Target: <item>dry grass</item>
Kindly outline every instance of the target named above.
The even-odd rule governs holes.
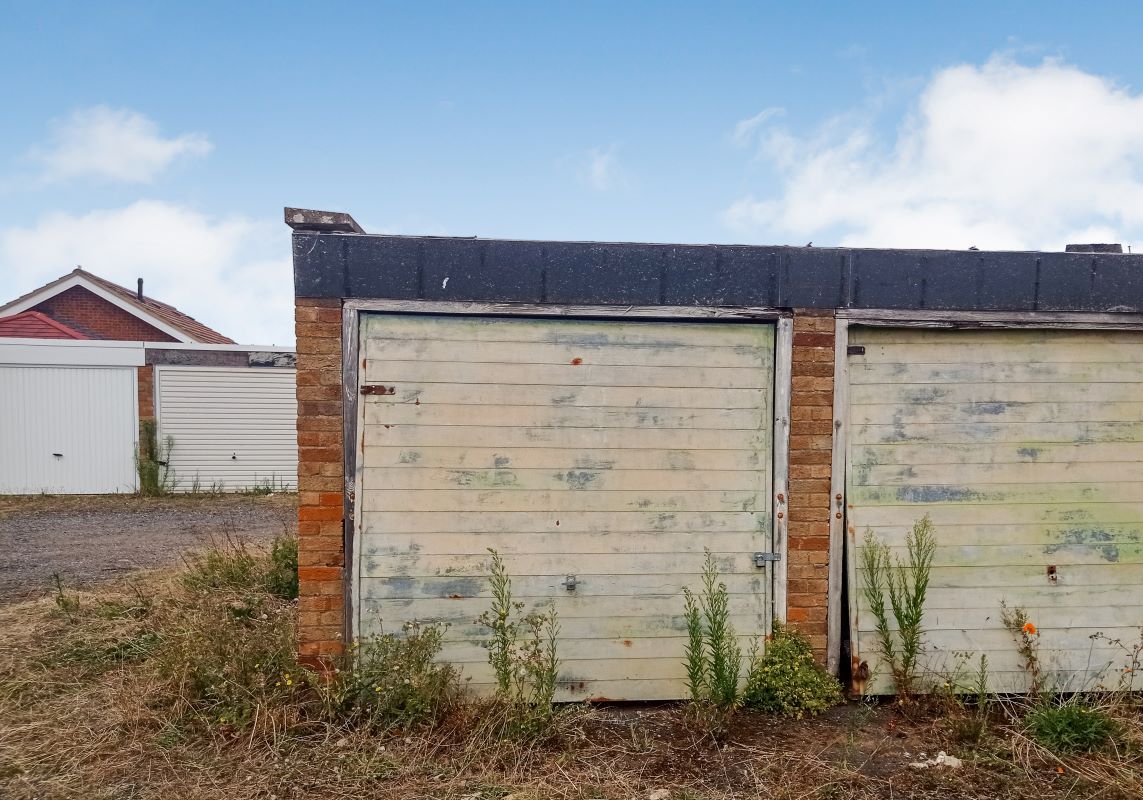
[[[542,745],[502,742],[480,733],[486,709],[468,704],[433,730],[384,737],[316,720],[305,712],[305,696],[254,701],[249,723],[237,727],[195,712],[172,679],[162,674],[158,646],[146,636],[173,637],[208,618],[206,603],[228,602],[225,597],[190,593],[176,573],[150,574],[96,591],[69,593],[79,609],[65,613],[52,598],[0,608],[0,794],[4,798],[83,798],[87,800],[170,798],[308,798],[451,798],[455,800],[637,798],[657,799],[954,797],[965,798],[1143,797],[1143,729],[1136,709],[1116,709],[1128,732],[1116,752],[1058,759],[1020,734],[1016,726],[997,725],[975,748],[953,741],[948,709],[903,717],[892,709],[850,705],[810,721],[788,721],[757,714],[739,714],[721,743],[692,730],[678,705],[582,708],[564,715],[557,737]],[[908,763],[943,749],[965,760],[961,769],[914,769]]]

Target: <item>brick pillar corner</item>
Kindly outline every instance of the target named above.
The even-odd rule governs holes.
[[[834,346],[835,324],[834,313],[797,309],[793,321],[789,463],[787,620],[810,638],[816,658],[823,663],[826,659],[829,589],[830,499],[833,431]]]
[[[154,374],[154,366],[147,365],[137,368],[138,414],[140,422],[155,419]]]
[[[300,659],[314,666],[321,666],[343,651],[345,626],[344,479],[342,396],[342,315],[340,299],[295,298],[295,316],[297,344],[296,388],[298,404],[298,548],[299,578],[298,643]]]

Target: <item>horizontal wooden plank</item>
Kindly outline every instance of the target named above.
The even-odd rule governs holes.
[[[957,464],[1001,464],[1117,462],[1130,462],[1138,460],[1140,453],[1140,443],[1135,441],[1100,443],[1001,443],[985,440],[980,442],[935,445],[894,442],[872,444],[864,443],[855,449],[851,463],[860,468],[876,465],[911,465],[915,466]]]
[[[741,368],[703,367],[676,368],[664,367],[595,365],[591,364],[537,365],[492,362],[481,364],[464,364],[448,362],[367,360],[364,371],[364,383],[397,384],[433,382],[516,385],[579,385],[688,387],[696,389],[696,393],[721,389],[766,388],[773,384],[768,371]]]
[[[657,613],[636,615],[610,615],[587,617],[560,617],[560,635],[569,639],[630,639],[686,636],[686,626],[681,596],[677,604],[677,610],[660,608]],[[376,631],[399,631],[407,623],[416,621],[424,624],[443,622],[448,625],[442,637],[447,642],[479,642],[488,640],[488,629],[474,621],[487,608],[486,604],[473,601],[456,601],[452,609],[437,616],[392,606],[388,603],[377,605],[365,601],[361,610],[364,636]],[[752,608],[740,603],[729,617],[730,623],[738,634],[760,634],[765,631],[766,619],[763,601],[760,597]],[[748,596],[738,595],[740,601]]]
[[[968,566],[972,567],[1039,564],[1046,565],[1096,565],[1104,563],[1137,563],[1143,566],[1143,544],[1136,542],[1092,542],[1080,544],[1009,545],[1005,544],[965,546],[938,544],[934,554],[933,566]],[[893,554],[902,557],[906,555],[904,547],[889,547]],[[1139,576],[1143,579],[1143,568]]]
[[[419,360],[455,363],[485,363],[497,361],[524,364],[568,364],[576,359],[591,364],[669,367],[721,367],[768,368],[773,359],[773,337],[762,336],[757,343],[712,347],[705,343],[679,344],[630,343],[582,345],[564,342],[481,341],[453,338],[386,339],[374,337],[367,338],[363,354],[370,360]],[[716,337],[706,336],[708,342],[717,343]]]
[[[1004,663],[1018,664],[1020,657],[1016,650],[1017,644],[1011,633],[1002,628],[983,630],[968,629],[958,630],[947,629],[930,631],[927,637],[934,653],[940,653],[946,659],[956,652],[1010,652],[1013,658],[998,661],[996,665],[1000,669]],[[1046,654],[1058,654],[1083,667],[1087,667],[1089,651],[1093,656],[1093,663],[1099,663],[1118,655],[1119,651],[1102,643],[1093,644],[1088,636],[1099,631],[1095,629],[1079,628],[1070,631],[1050,630],[1038,637],[1041,650]],[[861,631],[862,642],[872,642],[877,635],[863,617]],[[1138,639],[1138,628],[1134,629],[1135,637],[1130,637],[1131,630],[1110,628],[1101,631],[1106,635],[1127,633],[1130,638]]]
[[[1013,649],[983,650],[979,648],[956,654],[943,649],[922,657],[920,668],[923,684],[940,687],[945,683],[959,682],[962,691],[971,692],[974,668],[978,666],[980,654],[986,655],[988,662],[988,682],[990,691],[1002,694],[1023,693],[1029,690],[1029,677],[1020,660],[1020,656]],[[1104,656],[1074,650],[1042,652],[1042,660],[1045,665],[1045,683],[1047,691],[1060,692],[1092,691],[1101,688],[1115,688],[1123,668],[1121,661],[1111,654]],[[876,645],[869,641],[856,651],[858,658],[869,662],[873,677],[867,686],[866,693],[872,695],[892,693],[892,683],[888,669],[882,664]]]
[[[457,489],[515,491],[721,491],[769,492],[769,475],[767,470],[706,472],[690,470],[654,470],[572,469],[563,470],[523,469],[438,469],[408,466],[387,468],[364,468],[361,485],[366,492],[376,489]]]
[[[449,511],[424,510],[413,513],[380,511],[369,511],[362,514],[362,532],[366,534],[381,534],[392,531],[411,533],[460,532],[493,534],[525,531],[610,532],[616,533],[650,531],[708,532],[739,531],[762,529],[769,521],[769,513],[738,511],[718,513],[695,511],[585,511],[557,513],[550,510],[485,512],[478,515],[462,515]]]
[[[753,409],[707,409],[699,408],[677,409],[644,407],[578,407],[564,406],[546,407],[523,405],[493,406],[409,404],[387,402],[386,397],[369,397],[364,402],[364,421],[366,425],[413,425],[436,426],[465,425],[477,421],[488,427],[574,427],[645,429],[757,430],[767,426],[772,415],[764,405]]]
[[[941,525],[937,530],[938,540],[945,544],[955,544],[959,546],[999,544],[1012,545],[1036,545],[1040,546],[1126,544],[1143,542],[1143,521],[1133,523],[1115,523],[1079,524],[1073,522],[1017,525],[984,523],[953,525]],[[877,526],[876,533],[881,540],[898,544],[904,542],[912,527],[911,525]]]
[[[863,532],[866,526],[910,526],[923,515],[928,515],[938,529],[943,525],[986,523],[991,524],[1074,523],[1082,527],[1093,527],[1101,524],[1136,523],[1143,519],[1143,497],[1132,502],[1108,503],[1080,503],[1051,501],[1035,504],[992,503],[988,504],[931,504],[921,508],[911,503],[862,506],[853,508],[850,513],[850,526]]]
[[[890,344],[864,343],[865,353],[853,360],[868,364],[880,363],[949,364],[984,363],[994,364],[1013,363],[1050,367],[1057,364],[1121,363],[1143,360],[1143,335],[1132,342],[1102,342],[1098,336],[1074,338],[1065,336],[1049,341],[1026,341],[1018,344],[1001,336],[991,341],[982,341],[980,337],[960,337],[940,343],[915,341]]]
[[[1066,383],[1070,382],[1091,383],[1140,383],[1143,379],[1143,362],[1079,363],[995,363],[988,361],[973,363],[922,363],[905,360],[895,363],[864,363],[856,357],[847,364],[851,385],[865,385],[977,383]]]
[[[1002,621],[1000,601],[1007,599],[1009,608],[1023,607],[1040,630],[1041,639],[1052,640],[1057,632],[1071,636],[1075,631],[1086,630],[1090,633],[1116,629],[1136,629],[1143,616],[1143,597],[1131,586],[1117,586],[1116,591],[1104,590],[1101,597],[1117,602],[1125,601],[1128,605],[1112,607],[1089,605],[1062,606],[1051,598],[998,594],[993,605],[983,608],[974,605],[982,601],[979,597],[972,599],[974,606],[963,608],[939,608],[925,601],[925,630],[935,637],[944,637],[945,631],[1000,631],[1008,633]],[[877,631],[877,618],[863,605],[860,621],[862,632]],[[889,629],[897,631],[896,620],[889,618]],[[1048,605],[1032,605],[1036,600]],[[1046,628],[1035,621],[1046,621]],[[1023,598],[1033,602],[1022,602],[1016,598]],[[1073,594],[1071,599],[1078,599],[1077,594]]]
[[[976,330],[937,328],[862,327],[855,325],[849,329],[851,341],[867,345],[884,344],[942,344],[955,347],[965,344],[990,344],[994,346],[1019,347],[1040,344],[1047,344],[1060,347],[1080,346],[1085,347],[1097,345],[1101,343],[1130,345],[1143,344],[1143,334],[1137,331],[1103,330],[1065,330],[1046,328],[1011,328],[1000,330]]]
[[[1012,484],[990,483],[986,481],[967,485],[934,485],[918,484],[907,486],[852,486],[847,496],[849,502],[857,507],[879,504],[915,504],[919,506],[935,504],[1044,503],[1048,502],[1081,504],[1130,502],[1143,497],[1143,484],[1136,481],[1107,482],[1094,484],[1089,482],[1040,484]]]
[[[496,429],[475,424],[467,426],[391,426],[377,425],[365,427],[366,449],[378,446],[415,448],[433,446],[519,448],[537,447],[582,450],[606,449],[709,450],[743,450],[769,453],[770,440],[769,431],[728,433],[724,431],[674,429],[562,428],[540,427],[502,428]]]
[[[368,315],[362,319],[362,339],[418,340],[440,338],[464,342],[537,342],[562,344],[583,348],[604,348],[627,345],[641,345],[659,348],[691,346],[729,347],[754,346],[773,340],[774,323],[668,322],[644,320],[571,320],[435,315],[415,316],[394,316]]]
[[[495,536],[495,547],[501,555],[566,554],[570,561],[582,554],[613,554],[618,558],[635,554],[662,553],[696,553],[701,556],[705,548],[725,552],[737,552],[768,549],[763,532],[756,530],[715,533],[705,531],[692,533],[636,532],[570,533],[561,528],[554,531],[505,533]],[[465,533],[419,533],[387,532],[382,534],[366,534],[362,536],[362,554],[379,556],[414,553],[425,555],[487,555],[489,535]]]
[[[747,471],[770,470],[769,459],[749,450],[683,450],[602,448],[598,449],[518,448],[434,446],[428,447],[392,447],[372,446],[365,451],[362,466],[367,469],[415,465],[422,468],[453,469],[557,469],[630,471],[634,470],[731,471]]]
[[[586,593],[589,587],[571,592],[561,588],[559,593],[529,605],[542,611],[549,603],[555,608],[562,628],[574,621],[628,618],[661,618],[665,613],[673,616],[683,614],[684,600],[681,594],[667,595],[640,594],[634,595],[598,595]],[[419,619],[466,625],[470,623],[489,607],[489,600],[469,598],[457,599],[452,598],[434,599],[393,599],[369,604],[370,610],[384,619]],[[763,612],[765,598],[761,595],[741,594],[730,597],[729,607],[732,615],[751,617]],[[451,627],[444,635],[451,636],[455,633]],[[740,632],[745,635],[752,632],[749,628]]]
[[[382,601],[394,599],[435,598],[459,599],[478,598],[487,601],[492,595],[487,573],[467,576],[387,577],[361,577],[361,596],[368,600]],[[701,564],[692,564],[688,571],[665,574],[593,574],[580,571],[575,574],[581,583],[580,591],[597,595],[618,596],[658,595],[663,596],[680,596],[684,587],[696,589],[701,585]],[[547,575],[512,575],[513,596],[532,605],[567,593],[564,583],[567,572],[563,570]],[[719,577],[732,594],[766,594],[767,569],[757,569],[751,573],[731,573]]]
[[[510,405],[592,407],[632,407],[640,405],[657,408],[698,408],[749,409],[761,407],[770,402],[771,388],[718,389],[717,396],[705,395],[690,388],[647,386],[593,386],[574,382],[560,384],[524,386],[494,383],[477,384],[444,382],[387,384],[393,388],[394,394],[374,397],[391,403],[490,406]]]
[[[911,423],[903,420],[899,423],[874,425],[856,424],[850,428],[853,445],[922,442],[936,444],[960,444],[976,442],[1005,443],[1032,446],[1043,443],[1143,442],[1143,421],[1127,422],[1087,422],[1083,420],[1031,423],[978,422],[974,423]]]
[[[611,574],[617,575],[692,573],[701,570],[704,559],[702,553],[642,553],[619,559],[611,554],[583,553],[569,557],[563,554],[536,553],[508,561],[509,574],[528,575],[576,574],[593,575]],[[486,554],[476,556],[460,554],[442,555],[407,554],[377,555],[363,553],[359,560],[361,575],[371,577],[419,577],[423,576],[486,577],[489,572],[489,560]],[[715,560],[722,573],[752,574],[763,571],[753,566],[753,550],[736,553],[714,553]]]
[[[1138,387],[1134,383],[1076,382],[1042,382],[1030,383],[992,382],[970,383],[961,382],[944,384],[924,383],[905,383],[895,380],[891,383],[854,385],[850,388],[849,401],[851,406],[884,405],[889,398],[904,404],[940,403],[945,404],[970,403],[980,404],[997,403],[1059,402],[1136,402],[1140,396]]]
[[[949,486],[986,483],[1013,484],[1100,483],[1104,482],[1143,481],[1143,443],[1139,443],[1139,460],[1119,462],[1085,462],[1073,463],[1032,461],[1025,463],[993,464],[914,464],[871,466],[855,465],[854,484],[876,486],[940,485]]]
[[[931,573],[930,585],[934,590],[948,588],[956,590],[1004,587],[1015,592],[1025,587],[1041,587],[1047,584],[1046,566],[1042,564],[1024,565],[1012,565],[981,567],[963,566],[935,567]],[[1064,591],[1077,590],[1082,592],[1089,591],[1097,598],[1102,588],[1140,584],[1139,564],[1119,562],[1086,565],[1057,566],[1057,589]]]
[[[584,671],[580,662],[594,660],[608,661],[622,660],[635,662],[633,666],[638,669],[639,662],[649,659],[669,659],[677,663],[682,662],[687,641],[686,636],[646,637],[627,639],[571,639],[562,635],[558,641],[558,652],[568,674],[580,674]],[[439,657],[443,661],[454,664],[476,664],[487,663],[489,653],[480,641],[450,642],[443,647]],[[736,639],[745,655],[752,644],[761,638],[757,635],[740,635]]]
[[[925,423],[943,423],[974,424],[979,422],[998,423],[1108,422],[1137,423],[1143,420],[1143,402],[1106,402],[1094,400],[1083,402],[1064,402],[1046,395],[1040,401],[1032,402],[985,401],[953,403],[907,403],[894,397],[892,391],[885,391],[886,396],[881,404],[852,406],[851,419],[853,425],[887,425]]]
[[[384,511],[418,512],[423,510],[460,512],[513,511],[587,512],[591,511],[712,512],[755,511],[759,513],[769,505],[767,496],[755,491],[626,491],[622,490],[586,492],[565,491],[386,490],[374,488],[363,493],[360,503],[363,512]]]

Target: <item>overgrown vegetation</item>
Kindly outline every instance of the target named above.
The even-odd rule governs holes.
[[[742,654],[736,633],[730,621],[729,596],[725,583],[721,581],[713,554],[708,549],[705,553],[701,588],[697,596],[688,588],[684,588],[684,613],[688,635],[685,656],[687,683],[693,705],[700,713],[712,711],[716,714],[727,714],[742,704],[742,698],[740,689]]]
[[[1074,696],[1064,701],[1042,703],[1031,711],[1024,720],[1030,733],[1038,743],[1057,754],[1066,754],[1099,750],[1109,745],[1119,734],[1118,724],[1103,710],[1090,705],[1081,696]]]
[[[169,494],[174,491],[176,484],[175,475],[169,464],[171,454],[174,448],[174,439],[170,436],[163,437],[162,441],[159,440],[156,421],[152,419],[145,419],[140,422],[140,437],[139,448],[135,458],[138,481],[138,493],[145,496],[161,496]]]
[[[501,728],[502,735],[513,737],[542,738],[550,734],[560,709],[553,705],[559,672],[558,639],[560,629],[555,607],[524,614],[524,604],[513,599],[511,580],[501,556],[492,548],[489,578],[492,597],[491,607],[477,621],[490,632],[485,645],[496,682],[495,695],[496,705],[486,717],[492,726]]]
[[[298,597],[298,545],[295,537],[276,537],[271,544],[268,558],[253,552],[241,540],[227,539],[221,544],[202,551],[188,553],[184,557],[187,567],[181,579],[188,589],[205,593],[211,590],[261,589],[280,599],[291,600]]]
[[[768,638],[763,656],[752,658],[743,698],[746,706],[789,717],[814,716],[843,701],[841,684],[815,661],[809,640],[797,630],[774,621],[772,635]]]
[[[918,682],[919,661],[924,645],[924,611],[936,541],[931,521],[927,515],[915,523],[906,539],[907,559],[894,558],[888,545],[876,539],[871,530],[867,532],[859,555],[864,575],[863,596],[875,619],[879,648],[889,670],[899,699],[907,700],[920,689]]]
[[[638,797],[701,800],[904,797],[1135,799],[1143,795],[1143,722],[1131,697],[1090,699],[1085,708],[1022,717],[1010,700],[994,701],[1005,711],[986,721],[991,735],[970,743],[950,735],[945,713],[865,704],[832,710],[810,723],[739,713],[717,740],[695,731],[693,716],[677,705],[632,708],[590,707],[557,717],[563,736],[506,736],[497,701],[461,700],[453,669],[440,661],[445,629],[424,623],[360,645],[356,659],[332,665],[341,671],[318,676],[295,660],[294,604],[267,590],[270,554],[222,542],[198,576],[154,575],[92,592],[57,583],[42,600],[0,609],[0,796],[16,798],[83,797],[194,798],[301,797],[324,800],[409,797],[610,800]],[[796,633],[777,625],[768,650],[746,677],[747,690],[766,659],[805,667],[807,644]],[[941,748],[965,760],[959,769],[909,767]],[[517,621],[521,612],[508,580],[495,607]],[[781,669],[769,683],[783,709]],[[1100,745],[1100,718],[1101,713],[1114,724]],[[520,639],[532,639],[532,628],[522,625]],[[1057,699],[1048,706],[1062,708],[1075,699]]]
[[[325,719],[341,721],[354,726],[363,725],[375,731],[406,730],[416,726],[439,722],[458,702],[460,694],[459,675],[451,665],[437,661],[442,645],[444,625],[423,625],[414,622],[404,625],[402,635],[384,634],[353,644],[335,673],[313,681],[312,685],[320,698]]]

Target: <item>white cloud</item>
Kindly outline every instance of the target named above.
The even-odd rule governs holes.
[[[784,109],[776,107],[770,107],[749,118],[742,120],[736,124],[732,136],[733,141],[736,145],[744,146],[750,143],[754,138],[756,133],[769,121],[785,113]]]
[[[753,117],[735,127],[759,138],[758,154],[779,176],[774,190],[743,195],[726,209],[723,222],[738,234],[754,240],[795,241],[832,238],[842,245],[1056,250],[1073,241],[1129,241],[1143,238],[1143,96],[1104,78],[1052,59],[1028,67],[1003,56],[981,65],[960,65],[937,72],[924,88],[912,112],[900,123],[894,140],[886,143],[870,122],[852,114],[840,114],[811,136],[798,136]]]
[[[288,233],[280,223],[260,222],[237,217],[215,219],[184,207],[156,201],[139,201],[123,208],[93,211],[79,215],[56,213],[46,215],[31,226],[0,231],[0,295],[5,301],[65,274],[78,265],[94,273],[133,289],[137,277],[144,277],[146,294],[175,307],[241,343],[290,345],[294,341],[292,319],[293,292]]]
[[[178,158],[202,156],[210,152],[212,145],[202,133],[188,133],[172,138],[162,137],[156,122],[133,110],[96,106],[73,112],[69,117],[53,124],[49,144],[32,151],[32,158],[43,165],[43,178],[49,182],[79,177],[95,177],[135,183],[148,183]]]
[[[616,145],[612,145],[606,148],[593,148],[588,151],[582,162],[579,174],[581,182],[597,191],[603,192],[625,187],[627,183],[626,175],[618,159],[618,149]]]

